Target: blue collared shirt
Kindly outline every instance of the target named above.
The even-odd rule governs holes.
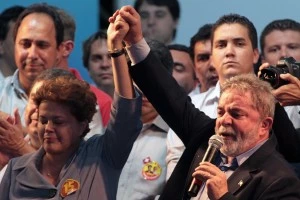
[[[24,118],[25,113],[25,109],[28,101],[28,97],[24,90],[20,85],[19,78],[18,80],[19,73],[18,69],[12,76],[10,76],[6,77],[5,79],[0,82],[0,111],[10,114],[12,116],[15,109],[18,108],[21,118],[22,124],[25,125],[25,116]]]

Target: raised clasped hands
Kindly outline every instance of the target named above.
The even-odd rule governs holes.
[[[116,11],[109,19],[110,24],[107,32],[108,36],[108,49],[112,50],[113,49],[114,49],[113,45],[117,45],[115,44],[118,43],[123,40],[126,44],[128,46],[129,46],[138,42],[143,38],[141,24],[140,16],[135,9],[131,6],[123,6],[121,9]]]
[[[119,13],[121,11],[117,10],[113,15],[113,16],[109,18],[110,25],[109,26],[107,32],[108,40],[108,49],[111,50],[117,49],[121,49],[123,46],[122,42],[127,33],[129,29],[129,26],[122,18]]]

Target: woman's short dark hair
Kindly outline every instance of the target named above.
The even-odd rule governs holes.
[[[86,121],[90,123],[96,111],[96,98],[95,94],[91,91],[88,83],[82,80],[77,79],[71,76],[60,76],[54,79],[44,80],[42,85],[38,88],[34,96],[33,95],[33,100],[38,107],[44,100],[57,102],[65,105],[69,107],[71,114],[80,122]],[[82,136],[83,137],[90,131],[89,127],[88,125]]]

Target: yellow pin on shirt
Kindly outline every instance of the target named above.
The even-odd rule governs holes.
[[[143,166],[142,170],[142,174],[145,180],[154,180],[160,177],[162,170],[162,169],[158,162],[153,161],[149,158],[151,157],[147,157],[147,158],[143,160],[144,165]]]
[[[61,197],[65,198],[65,197],[74,193],[78,190],[80,189],[80,184],[77,180],[71,179],[67,179],[64,183],[61,189],[60,193]]]

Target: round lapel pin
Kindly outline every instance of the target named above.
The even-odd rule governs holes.
[[[143,164],[144,163],[142,170],[142,175],[144,179],[149,180],[154,180],[160,177],[162,170],[162,169],[158,162],[152,161],[149,156],[143,160]]]
[[[80,189],[80,184],[77,180],[71,179],[67,179],[64,183],[61,189],[60,193],[61,197],[65,198],[65,197],[74,193],[78,190]]]

